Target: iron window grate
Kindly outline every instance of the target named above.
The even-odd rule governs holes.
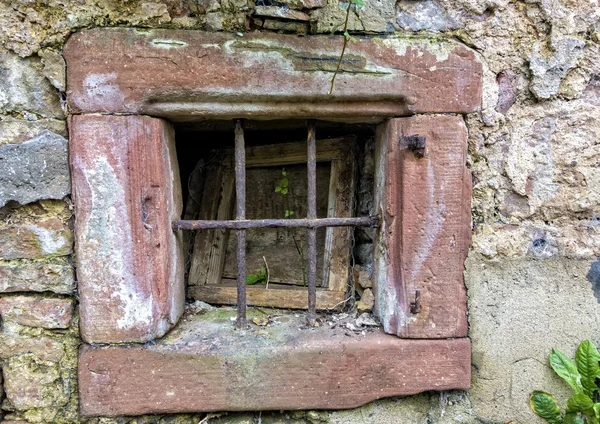
[[[380,221],[378,216],[341,218],[335,217],[317,218],[316,181],[316,126],[314,121],[308,121],[307,150],[308,199],[307,218],[301,219],[259,219],[249,220],[245,218],[246,208],[246,173],[245,140],[243,126],[243,120],[239,119],[235,121],[235,169],[236,215],[235,220],[178,220],[173,223],[173,230],[191,230],[232,229],[236,231],[237,283],[237,318],[236,325],[240,328],[247,326],[246,313],[247,306],[246,295],[246,230],[252,228],[307,228],[308,252],[307,250],[308,308],[307,318],[309,325],[314,325],[316,321],[316,287],[317,265],[316,229],[322,227],[338,227],[342,226],[355,227],[363,226],[372,227],[378,227]]]

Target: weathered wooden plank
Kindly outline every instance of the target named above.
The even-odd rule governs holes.
[[[470,244],[470,219],[471,177],[466,165],[467,143],[467,129],[461,116],[416,116],[415,117],[394,119],[381,127],[379,133],[380,145],[379,160],[380,164],[378,204],[382,205],[383,220],[377,249],[375,286],[377,311],[386,332],[410,338],[438,338],[463,337],[467,336],[466,291],[463,280],[464,263]],[[414,154],[403,137],[417,134],[426,136],[426,145],[423,157]],[[410,303],[415,302],[416,291],[420,292],[420,312],[411,312]]]
[[[268,307],[296,309],[307,309],[307,289],[294,288],[288,285],[286,288],[281,287],[276,289],[271,288],[277,284],[270,285],[270,288],[266,290],[264,286],[249,286],[246,288],[247,300],[248,305]],[[226,287],[222,285],[194,286],[189,288],[189,293],[190,297],[214,304],[227,304],[232,305],[236,304],[236,287]],[[317,309],[322,310],[326,310],[340,308],[345,300],[346,295],[345,291],[317,290]]]
[[[376,399],[392,396],[407,395],[433,390],[466,389],[470,386],[470,344],[468,338],[448,340],[407,340],[377,332],[368,333],[364,336],[347,337],[343,328],[330,329],[328,325],[304,330],[303,317],[294,319],[293,315],[272,326],[261,327],[260,336],[250,331],[242,333],[234,329],[227,316],[218,323],[190,317],[164,340],[152,345],[101,347],[84,346],[81,350],[78,370],[81,413],[85,416],[112,416],[215,411],[323,409],[339,409],[356,407]]]
[[[184,283],[183,248],[181,235],[172,231],[171,222],[181,216],[182,207],[179,177],[174,145],[174,132],[168,123],[160,119],[138,116],[75,115],[69,120],[73,194],[75,213],[76,258],[81,310],[81,334],[84,340],[91,343],[142,342],[160,337],[175,324],[183,312],[184,302]]]
[[[275,202],[268,196],[275,196],[274,187],[266,187],[259,181],[265,172],[272,173],[275,166],[275,184],[280,180],[280,167],[288,166],[289,178],[296,174],[292,189],[299,198],[306,198],[306,176],[293,167],[307,162],[307,146],[301,142],[257,146],[246,148],[247,182],[247,213],[249,218],[274,218],[274,209],[281,219],[286,208],[290,207],[288,199],[283,202]],[[320,216],[350,217],[353,209],[355,178],[355,141],[353,137],[317,140],[317,161],[329,163],[330,170],[326,173],[320,172],[319,184],[321,209]],[[214,292],[194,287],[205,286],[218,287],[222,277],[234,277],[237,272],[234,263],[234,246],[227,236],[227,231],[217,233],[210,231],[199,231],[195,243],[190,274],[189,295],[193,298],[209,302],[231,304],[236,302],[235,291],[227,288]],[[322,286],[339,293],[321,297],[322,308],[331,308],[344,300],[349,270],[350,238],[352,229],[347,228],[319,229],[319,233],[327,231],[324,238],[319,236],[319,249]],[[275,237],[271,244],[253,242],[249,231],[247,249],[247,272],[254,272],[257,267],[262,265],[264,255],[272,268],[273,282],[296,284],[301,284],[301,262],[295,251],[277,247],[285,237]],[[223,188],[226,180],[233,184],[233,174],[231,169],[222,165],[226,160],[217,161],[217,169],[207,173],[205,185],[211,186],[205,190],[200,212],[202,219],[225,219],[220,211],[232,211],[233,194]],[[255,299],[249,304],[297,308],[307,308],[305,289],[299,289],[295,296],[278,290],[270,290],[268,295],[254,293]],[[296,217],[305,216],[306,200],[301,204],[292,204]],[[294,243],[287,236],[290,248]],[[275,300],[278,296],[282,297],[280,303]],[[276,264],[285,264],[286,270]]]
[[[226,154],[219,157],[206,171],[204,181],[200,182],[204,187],[202,200],[199,212],[200,219],[215,220],[233,219],[234,178],[233,167],[233,159],[231,155]],[[191,264],[188,282],[189,286],[211,284],[220,280],[224,265],[225,248],[228,242],[229,232],[224,229],[197,231],[191,259]]]
[[[69,86],[68,95],[69,108],[72,113],[99,112],[145,114],[178,120],[225,119],[244,117],[271,119],[312,117],[357,121],[380,121],[384,118],[419,113],[453,112],[468,113],[480,108],[482,67],[472,50],[452,41],[393,38],[356,37],[358,41],[348,46],[333,94],[328,96],[331,77],[336,68],[343,40],[343,36],[315,36],[307,37],[262,33],[246,33],[242,38],[234,34],[193,31],[151,29],[101,28],[81,31],[71,36],[65,48]]]

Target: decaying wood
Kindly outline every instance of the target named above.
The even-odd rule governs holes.
[[[235,289],[221,286],[222,278],[235,277],[236,270],[232,267],[235,262],[233,244],[228,238],[228,230],[197,231],[190,273],[189,294],[192,298],[214,303],[235,304]],[[322,182],[327,188],[323,202],[324,206],[318,216],[337,217],[348,217],[352,216],[355,179],[355,139],[350,137],[317,141],[317,161],[331,163],[327,175],[328,180]],[[318,267],[322,270],[319,274],[320,285],[337,294],[318,294],[319,308],[330,308],[344,301],[349,270],[350,238],[353,228],[340,228],[321,229]],[[306,288],[301,288],[294,294],[274,288],[281,284],[303,284],[300,263],[293,265],[297,252],[293,252],[291,258],[286,250],[268,256],[270,265],[272,288],[265,294],[265,289],[248,287],[248,304],[297,308],[306,308]],[[227,152],[224,159],[207,171],[203,196],[198,217],[202,219],[230,219],[234,200],[233,193],[234,182],[232,169],[230,165],[231,155]],[[283,144],[255,146],[246,149],[246,165],[249,169],[248,178],[252,179],[252,170],[261,174],[263,169],[275,167],[280,174],[281,167],[305,164],[307,160],[306,143],[287,143]],[[261,266],[264,251],[255,251],[256,261],[252,261],[252,236],[248,232],[247,271],[253,272]],[[256,205],[255,211],[251,210],[253,202],[261,202],[259,198],[248,200],[248,218],[272,218],[258,215],[268,214],[269,205]],[[306,202],[301,202],[302,208],[294,206],[296,219],[306,211]],[[276,273],[277,263],[286,264],[291,272]],[[307,182],[301,180],[302,188]],[[298,182],[294,181],[291,185],[297,186]],[[272,231],[291,231],[287,230],[267,230]]]
[[[278,285],[271,282],[268,289],[263,286],[246,286],[247,305],[295,309],[307,309],[307,288],[301,289],[289,285],[277,287]],[[190,287],[189,294],[192,298],[197,299],[213,304],[223,304],[236,305],[236,289],[231,282],[235,280],[228,280],[232,287],[225,287],[221,285],[194,286]],[[344,292],[321,289],[317,291],[317,309],[322,310],[333,310],[341,307],[345,299],[346,293]]]

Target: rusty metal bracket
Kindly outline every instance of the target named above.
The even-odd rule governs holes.
[[[420,295],[420,290],[416,290],[415,293],[415,301],[410,303],[410,312],[413,314],[417,314],[421,312]]]
[[[414,135],[404,136],[402,134],[401,139],[402,144],[406,144],[406,145],[413,153],[417,158],[423,158],[426,146],[426,137],[423,135],[416,134]]]

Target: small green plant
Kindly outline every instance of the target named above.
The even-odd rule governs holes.
[[[267,284],[268,282],[268,277],[266,268],[262,265],[259,270],[255,273],[251,273],[246,276],[246,284],[248,285],[263,284]]]
[[[600,355],[595,345],[590,340],[584,340],[578,347],[575,357],[576,364],[555,348],[549,356],[549,361],[552,368],[559,376],[565,380],[575,392],[568,400],[564,416],[553,395],[542,391],[533,391],[530,400],[530,406],[535,413],[551,424],[600,424],[600,389],[598,383],[600,376]]]
[[[340,71],[343,60],[344,55],[349,41],[356,42],[356,39],[349,34],[348,30],[348,26],[350,14],[351,10],[354,9],[354,11],[358,16],[359,10],[365,6],[364,0],[348,0],[347,5],[346,13],[343,30],[344,40],[342,49],[337,65],[336,69],[333,75],[330,79],[330,89],[327,95],[331,95],[333,93],[335,82],[336,77]]]

